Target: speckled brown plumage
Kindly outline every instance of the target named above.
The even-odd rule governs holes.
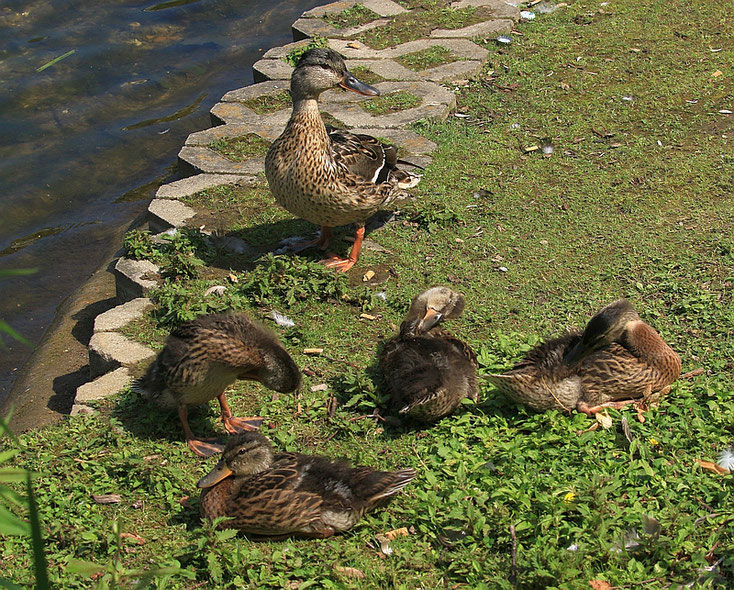
[[[437,287],[424,292],[415,298],[397,336],[385,343],[381,355],[380,364],[393,406],[398,413],[420,422],[432,422],[452,413],[465,397],[478,400],[476,355],[468,345],[450,334],[435,327],[442,319],[457,317],[463,312],[464,301],[461,295],[445,287]]]
[[[385,145],[371,136],[343,131],[327,131],[319,112],[317,101],[321,92],[340,85],[363,94],[379,94],[378,90],[358,82],[347,70],[341,55],[331,49],[312,49],[302,56],[291,77],[291,92],[294,106],[291,117],[284,131],[272,144],[265,159],[265,172],[271,190],[277,202],[291,213],[325,228],[353,223],[362,228],[366,220],[379,209],[408,194],[403,190],[415,185],[420,179],[397,169],[397,153],[394,146]],[[352,265],[358,256],[361,237],[354,246]],[[318,245],[325,246],[325,240]]]
[[[170,334],[163,349],[144,375],[135,385],[135,389],[140,390],[162,406],[177,408],[189,442],[193,441],[186,418],[187,406],[202,404],[219,397],[225,428],[232,433],[248,426],[232,416],[224,398],[224,390],[237,379],[255,380],[270,388],[280,392],[294,391],[300,383],[300,371],[272,333],[255,323],[243,313],[205,315],[181,325]]]
[[[681,362],[679,357],[653,328],[642,321],[627,300],[618,300],[603,309],[592,318],[584,331],[574,330],[563,336],[549,340],[534,349],[510,371],[501,375],[491,375],[487,377],[497,388],[510,398],[537,411],[544,411],[549,409],[574,410],[593,413],[606,406],[619,407],[632,401],[646,400],[667,390],[680,374]]]
[[[377,471],[368,467],[353,467],[346,461],[333,461],[328,458],[291,453],[273,453],[271,442],[259,433],[246,433],[235,437],[227,444],[221,460],[211,473],[199,482],[199,487],[205,487],[201,499],[201,515],[211,520],[221,516],[230,517],[220,528],[236,528],[252,534],[273,536],[291,535],[325,537],[350,528],[368,511],[406,486],[416,475],[414,470],[408,469],[392,472]]]

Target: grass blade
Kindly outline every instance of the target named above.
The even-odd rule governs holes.
[[[36,581],[36,590],[49,590],[49,584],[46,558],[44,553],[39,514],[31,482],[31,474],[28,473],[26,481],[29,507],[34,559],[34,565]]]
[[[37,72],[41,72],[62,60],[74,54],[76,50],[73,49],[55,58],[43,65],[36,69]]]

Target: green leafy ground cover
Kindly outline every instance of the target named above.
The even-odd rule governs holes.
[[[733,19],[723,4],[676,1],[653,6],[622,0],[601,7],[598,2],[576,4],[521,26],[523,35],[500,53],[494,45],[486,71],[457,92],[458,110],[469,116],[418,127],[440,146],[411,203],[404,205],[394,221],[367,236],[389,252],[367,249],[348,277],[325,272],[316,255],[266,255],[282,238],[314,229],[273,206],[264,186],[210,190],[190,201],[196,207],[215,207],[221,230],[257,246],[250,253],[228,255],[188,232],[147,252],[170,269],[143,337],[155,344],[170,326],[200,312],[235,306],[263,319],[275,308],[297,322],[293,328],[273,327],[305,373],[301,397],[282,395],[276,400],[258,385],[239,383],[228,397],[240,414],[268,416],[263,430],[280,448],[339,456],[384,468],[415,467],[421,476],[387,507],[336,539],[256,543],[231,532],[214,532],[199,520],[195,481],[212,466],[188,453],[176,415],[156,413],[132,392],[100,405],[100,414],[21,436],[16,465],[39,472],[35,482],[52,582],[68,588],[89,588],[90,576],[65,571],[70,558],[106,563],[119,555],[125,568],[179,567],[187,571],[157,580],[164,588],[589,588],[589,580],[606,580],[614,588],[724,587],[734,585],[734,505],[731,478],[700,469],[695,460],[712,460],[733,441],[734,272],[732,118],[717,111],[732,108]],[[436,283],[455,287],[468,298],[465,316],[445,326],[477,349],[482,372],[507,368],[538,340],[584,322],[595,309],[626,295],[682,356],[684,372],[703,367],[704,374],[675,383],[669,395],[639,423],[632,411],[611,411],[612,429],[583,432],[594,422],[582,415],[528,413],[483,384],[480,404],[466,402],[456,414],[423,431],[387,426],[365,417],[384,401],[376,359],[380,341],[393,335],[413,294]],[[0,539],[3,577],[31,584],[31,544],[21,536]],[[221,430],[214,405],[192,412],[192,429],[200,435]],[[382,553],[376,535],[402,526],[413,533],[391,541],[392,555]],[[118,504],[96,505],[90,494],[121,494]],[[152,247],[138,235],[127,246],[141,253]],[[528,150],[550,137],[553,154]],[[369,268],[384,282],[374,285],[361,279]],[[224,285],[224,294],[203,297],[208,286]],[[621,433],[622,416],[630,422],[631,442]],[[117,521],[128,536],[119,540],[110,523]],[[320,356],[304,355],[304,348],[324,348]],[[350,247],[343,239],[333,246],[342,253]],[[326,383],[326,392],[309,388]]]
[[[394,60],[410,69],[416,71],[420,71],[448,63],[457,59],[450,50],[440,46],[433,46],[423,50],[398,57]]]
[[[353,27],[367,23],[379,18],[379,15],[373,11],[360,4],[357,4],[336,14],[327,14],[321,19],[339,29]]]

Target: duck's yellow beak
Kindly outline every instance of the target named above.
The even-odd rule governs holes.
[[[208,488],[213,486],[232,474],[232,470],[225,464],[223,460],[220,460],[210,473],[205,476],[197,482],[197,487],[202,488]]]
[[[359,94],[370,96],[380,96],[380,91],[376,88],[362,82],[357,79],[349,72],[347,72],[339,85],[343,88]]]

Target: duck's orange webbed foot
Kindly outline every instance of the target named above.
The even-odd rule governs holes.
[[[313,240],[308,240],[294,243],[287,246],[294,252],[299,253],[310,248],[318,248],[322,250],[326,250],[332,238],[332,227],[322,226],[319,237]]]
[[[602,403],[596,406],[590,406],[584,402],[579,402],[576,407],[577,411],[587,414],[588,416],[592,416],[600,412],[606,408],[620,409],[630,404],[636,403],[640,400],[634,399],[626,400]]]
[[[352,268],[357,261],[350,258],[344,258],[336,255],[332,255],[328,258],[321,261],[326,267],[333,268],[341,272],[345,272]]]
[[[223,452],[225,445],[217,442],[217,439],[202,439],[192,438],[187,440],[187,445],[195,454],[201,457],[209,457]]]
[[[244,432],[257,430],[265,419],[262,417],[248,417],[240,418],[231,416],[227,417],[223,416],[222,419],[226,431],[231,434],[236,434]]]

